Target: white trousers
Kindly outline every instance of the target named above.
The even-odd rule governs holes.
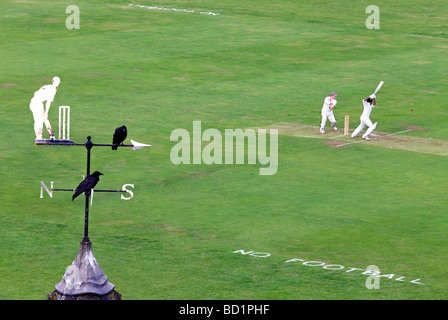
[[[331,123],[333,125],[335,125],[337,121],[335,118],[335,117],[332,110],[331,111],[323,112],[322,113],[322,117],[320,129],[324,129],[326,124],[327,118]]]
[[[360,124],[355,130],[352,134],[352,137],[356,137],[361,131],[362,130],[367,126],[369,127],[368,129],[363,136],[367,136],[371,134],[376,127],[377,123],[373,124],[369,117],[365,117],[361,116],[360,119]]]
[[[30,105],[29,107],[33,114],[34,122],[34,129],[36,137],[36,139],[43,139],[43,124],[44,122],[50,137],[54,134],[53,133],[50,122],[49,122],[48,118],[44,119],[44,106],[42,102],[38,102],[31,100]]]

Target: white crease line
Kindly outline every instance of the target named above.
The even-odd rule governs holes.
[[[388,136],[402,133],[411,131],[413,130],[409,129],[407,130],[406,130],[394,133],[389,134],[385,135]]]
[[[293,135],[294,137],[307,138],[325,139],[334,139],[340,137],[349,136],[349,133],[348,135],[344,135],[332,136],[328,137],[321,134],[322,135],[316,136],[318,135],[314,136],[310,136],[298,135]]]
[[[352,144],[359,143],[366,141],[368,140],[363,140],[359,141],[351,142],[343,144],[337,146],[335,147],[340,147]],[[389,134],[383,135],[385,136],[389,136],[403,133],[411,131],[413,131],[409,129],[407,130],[402,131]]]
[[[341,135],[329,137],[329,139],[332,139],[340,137],[349,136],[349,134],[345,134],[347,135],[343,134]]]

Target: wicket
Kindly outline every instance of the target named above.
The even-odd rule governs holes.
[[[61,140],[61,127],[62,129],[62,139],[65,140],[70,140],[70,106],[59,106],[59,135],[58,140]],[[61,125],[61,120],[62,122],[62,128]],[[67,138],[66,136],[67,133]]]
[[[347,114],[345,117],[344,131],[344,135],[348,135],[349,133],[349,117]]]

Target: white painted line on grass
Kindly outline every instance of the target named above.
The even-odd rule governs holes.
[[[332,139],[340,137],[346,136],[348,135],[343,134],[341,135],[340,135],[329,137],[329,139]]]
[[[409,129],[407,130],[406,130],[394,133],[388,134],[385,136],[389,136],[393,135],[407,132],[412,131],[413,130]]]
[[[335,146],[337,147],[340,147],[352,144],[359,143],[366,141],[368,141],[363,139],[363,140],[351,142],[339,145]],[[389,136],[403,133],[408,132],[413,130],[409,129],[407,130],[401,131],[389,134],[383,135],[385,136]]]

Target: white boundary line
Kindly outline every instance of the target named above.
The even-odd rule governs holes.
[[[178,12],[197,13],[205,15],[211,15],[213,16],[220,15],[220,13],[217,13],[209,11],[204,11],[198,12],[194,10],[185,9],[171,8],[164,7],[150,6],[134,4],[129,4],[129,6],[143,8],[155,10],[173,11]]]
[[[368,140],[362,140],[360,141],[356,141],[343,144],[339,145],[335,146],[337,147],[340,147],[352,144],[359,143],[366,141]],[[385,136],[389,136],[403,133],[408,132],[413,130],[409,129],[407,130],[401,131],[389,134],[383,135]]]

